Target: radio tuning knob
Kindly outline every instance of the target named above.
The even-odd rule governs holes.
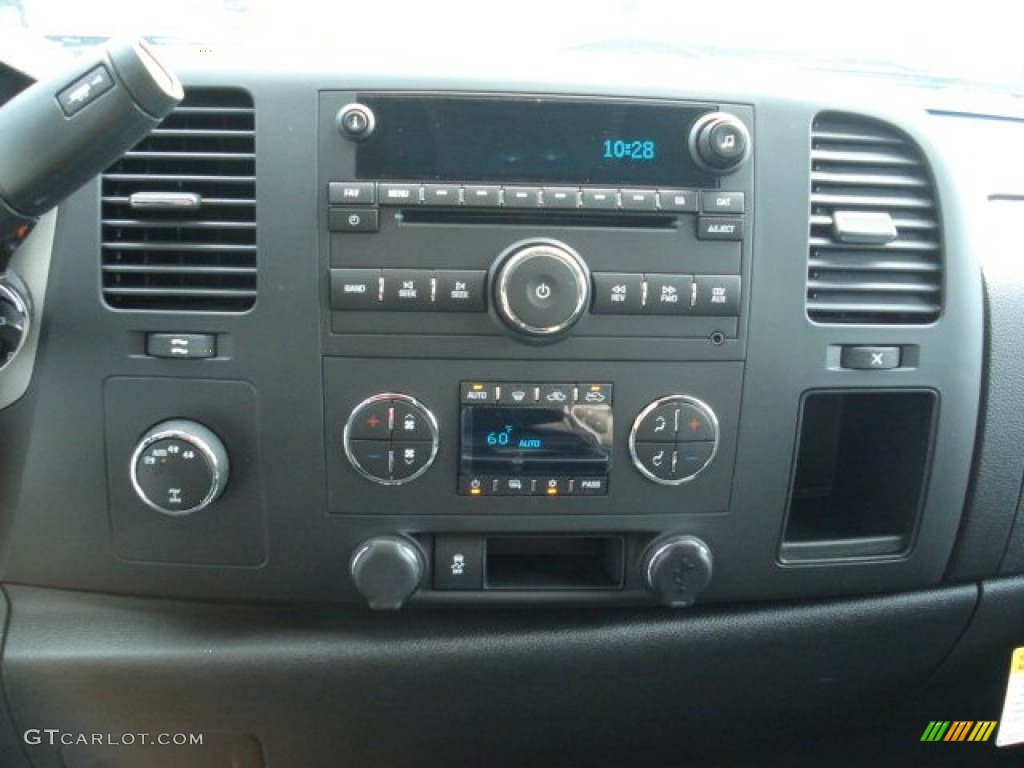
[[[735,171],[745,162],[749,155],[751,142],[749,133],[743,122],[733,115],[723,112],[716,112],[704,116],[697,121],[691,130],[689,138],[689,146],[692,157],[699,166],[714,173],[725,174]]]
[[[682,607],[692,605],[699,594],[709,584],[712,573],[712,558],[710,549],[700,538],[687,535],[677,535],[657,540],[649,546],[642,559],[646,585],[664,605],[671,607]]]
[[[350,561],[350,572],[357,589],[373,610],[398,610],[411,595],[419,588],[425,573],[424,559],[417,545],[403,536],[385,535],[371,538],[361,543],[356,549]]]
[[[557,338],[569,331],[581,318],[589,302],[590,282],[589,271],[580,256],[568,246],[556,241],[537,240],[515,245],[500,256],[492,268],[494,292],[494,305],[501,320],[512,330],[522,335],[536,340]]]
[[[175,419],[153,426],[141,439],[131,460],[130,475],[133,487],[142,501],[150,507],[162,513],[177,516],[190,514],[206,508],[219,498],[227,484],[229,475],[229,463],[227,451],[219,438],[205,426],[189,420]]]

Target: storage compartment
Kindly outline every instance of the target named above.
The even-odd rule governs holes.
[[[550,590],[618,589],[622,586],[624,567],[624,542],[622,536],[513,536],[504,535],[485,537],[485,584],[487,589]]]
[[[908,549],[920,511],[933,440],[937,396],[930,390],[896,391],[814,392],[806,395],[803,402],[798,449],[780,558],[784,563],[900,555]]]

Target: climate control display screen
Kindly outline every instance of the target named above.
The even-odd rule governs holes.
[[[605,478],[609,470],[612,441],[612,416],[609,385],[480,385],[477,391],[470,386],[463,391],[460,470],[462,492],[473,495],[515,492],[560,495],[568,493],[603,492],[603,483],[584,482],[588,479]]]

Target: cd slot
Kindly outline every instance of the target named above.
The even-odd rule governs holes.
[[[450,225],[454,224],[496,226],[554,226],[563,227],[673,230],[679,227],[679,216],[662,213],[627,213],[615,211],[606,212],[561,210],[499,210],[451,208],[439,209],[410,209],[400,210],[400,222],[410,225]]]

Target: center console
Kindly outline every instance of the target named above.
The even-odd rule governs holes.
[[[690,602],[711,572],[711,550],[696,537],[676,552],[639,521],[650,514],[677,517],[727,514],[735,458],[745,344],[745,290],[752,256],[747,231],[755,208],[750,160],[753,110],[738,104],[516,96],[327,92],[320,95],[320,180],[326,281],[324,382],[329,511],[338,515],[401,515],[407,525],[359,548],[352,569],[371,604],[397,606],[403,597],[376,595],[396,583],[414,584],[440,600],[454,593],[605,592],[636,597],[652,589],[671,603]],[[372,579],[364,574],[375,559],[406,577]],[[429,522],[441,514],[466,520],[456,531]],[[507,517],[521,521],[514,536],[501,529]],[[665,562],[669,579],[644,571]]]

